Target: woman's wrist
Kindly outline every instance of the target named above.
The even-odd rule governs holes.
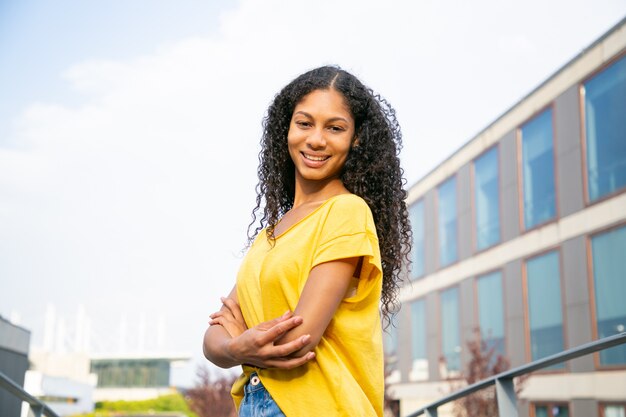
[[[215,325],[208,328],[205,335],[204,350],[205,357],[211,362],[217,366],[223,368],[228,368],[239,365],[235,357],[231,353],[230,343],[232,339],[225,329],[220,325]]]
[[[234,339],[229,337],[228,339],[224,340],[220,349],[224,356],[225,361],[231,364],[229,367],[240,365],[242,364],[242,362],[235,353],[235,349],[233,349],[233,345]]]

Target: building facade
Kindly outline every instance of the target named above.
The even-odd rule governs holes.
[[[94,401],[106,401],[127,400],[132,401],[149,399],[164,395],[174,394],[178,391],[171,383],[171,367],[186,363],[190,358],[188,354],[144,353],[143,354],[97,355],[91,355],[90,364],[90,371],[96,375],[97,385],[94,394]]]
[[[386,344],[389,394],[400,403],[400,415],[406,415],[450,392],[451,381],[462,375],[470,357],[466,344],[478,332],[488,348],[508,359],[512,367],[626,330],[626,18],[605,34],[409,189],[408,202],[414,238],[410,281],[401,291],[402,308]],[[626,411],[626,346],[620,346],[536,373],[526,380],[519,402],[521,416],[625,417]]]
[[[29,354],[30,367],[26,374],[24,385],[25,390],[30,394],[47,405],[60,416],[71,416],[79,414],[93,412],[94,408],[93,394],[96,383],[96,376],[89,373],[89,358],[85,352],[74,352],[52,351],[33,347]],[[28,407],[22,407],[22,417],[29,417]]]
[[[0,316],[0,371],[19,386],[24,387],[25,374],[29,366],[28,357],[30,338],[30,331],[14,324]],[[11,393],[0,387],[0,409],[2,416],[11,417],[17,417],[21,414],[22,401]]]

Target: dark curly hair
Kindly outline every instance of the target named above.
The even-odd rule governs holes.
[[[281,217],[293,207],[295,188],[295,167],[288,151],[287,137],[294,108],[305,96],[315,90],[333,89],[342,94],[355,121],[355,136],[358,140],[358,146],[354,146],[349,153],[340,177],[345,187],[352,193],[364,199],[372,211],[379,241],[383,273],[382,296],[382,310],[387,322],[398,307],[397,297],[404,261],[408,267],[411,242],[411,232],[405,200],[407,194],[403,187],[404,179],[398,156],[401,148],[401,132],[394,110],[386,100],[362,84],[355,76],[335,66],[324,66],[302,74],[281,90],[271,104],[263,121],[263,132],[259,161],[256,206],[252,213],[253,220],[248,229],[249,244],[265,226],[270,240],[274,240],[274,228]],[[262,206],[263,213],[258,226],[253,229]]]

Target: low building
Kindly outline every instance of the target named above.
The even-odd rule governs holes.
[[[91,412],[95,409],[93,395],[96,383],[96,375],[89,373],[90,360],[86,353],[80,352],[59,352],[40,349],[33,349],[30,355],[31,369],[27,371],[24,386],[26,391],[47,405],[60,416],[67,416]],[[26,410],[23,410],[22,417],[27,417]]]
[[[400,415],[406,415],[450,392],[451,381],[460,376],[471,358],[465,343],[478,331],[488,346],[508,359],[513,367],[626,330],[626,101],[626,18],[606,33],[410,188],[408,202],[414,237],[410,282],[401,290],[402,309],[387,344],[389,394],[400,403]],[[626,346],[622,345],[533,374],[526,382],[519,401],[520,416],[624,416],[626,412]]]
[[[93,392],[94,389],[93,384],[81,382],[65,377],[50,376],[39,371],[30,370],[26,372],[25,388],[28,392],[39,400],[47,405],[59,416],[70,416],[94,411]],[[29,417],[28,411],[25,406],[22,412],[22,417]]]
[[[190,359],[190,355],[181,354],[148,353],[144,354],[91,355],[90,369],[97,377],[97,385],[94,397],[95,401],[114,400],[143,400],[177,392],[171,385],[170,381],[171,371],[171,366],[179,362],[186,362]]]
[[[0,371],[19,386],[24,386],[25,374],[29,366],[28,357],[30,338],[30,331],[14,324],[0,316]],[[0,408],[3,417],[16,417],[20,415],[22,404],[21,400],[0,387]]]

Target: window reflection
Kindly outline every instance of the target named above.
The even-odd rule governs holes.
[[[457,216],[456,177],[452,177],[438,187],[438,228],[439,250],[439,256],[440,266],[445,266],[457,260]]]
[[[424,274],[424,205],[422,200],[412,205],[409,209],[410,219],[413,237],[411,275],[413,279],[420,277]]]
[[[626,292],[626,256],[626,226],[592,237],[592,256],[598,338],[602,338],[626,331],[626,304],[623,299]],[[626,346],[623,345],[600,351],[600,364],[605,365],[615,365],[626,364]]]
[[[626,186],[626,116],[626,57],[623,57],[584,84],[586,149],[588,190],[589,200],[594,201]]]
[[[441,302],[441,323],[442,351],[443,357],[446,363],[446,367],[448,371],[459,371],[461,367],[460,360],[460,350],[461,352],[460,339],[458,288],[455,287],[441,292],[440,298]]]
[[[479,322],[482,340],[486,343],[488,349],[493,348],[497,354],[504,355],[504,317],[503,302],[502,279],[500,272],[495,272],[478,278],[477,283]]]
[[[428,379],[428,365],[426,353],[426,339],[427,335],[426,331],[425,300],[416,300],[411,303],[411,325],[412,329],[411,338],[412,360],[412,365],[410,373],[410,379],[416,381]]]
[[[500,240],[499,192],[498,185],[498,155],[497,148],[493,147],[474,162],[474,188],[476,240],[477,249],[480,250],[492,246]]]
[[[533,361],[564,350],[561,292],[559,262],[559,256],[557,252],[551,252],[527,261],[526,267],[529,326],[530,330],[531,355]],[[550,368],[563,367],[562,363]]]
[[[556,213],[555,204],[554,166],[553,143],[552,110],[548,109],[537,116],[522,127],[521,132],[522,164],[522,177],[524,224],[525,228],[531,228],[554,217]]]

